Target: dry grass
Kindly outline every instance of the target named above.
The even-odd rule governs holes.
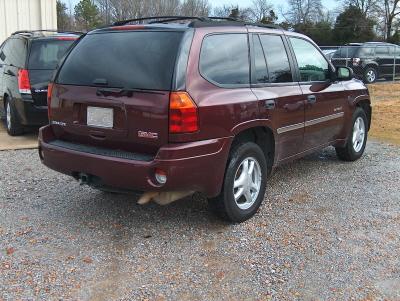
[[[389,84],[375,84],[368,87],[371,95],[372,103],[372,111],[373,109],[371,130],[369,136],[379,140],[400,145],[400,81],[399,83]]]

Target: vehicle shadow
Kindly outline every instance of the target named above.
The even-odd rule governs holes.
[[[125,227],[130,229],[134,228],[138,232],[164,228],[175,229],[203,229],[209,231],[220,231],[227,227],[231,227],[229,223],[220,219],[213,213],[208,210],[208,205],[206,197],[204,195],[197,193],[166,206],[161,206],[152,202],[143,206],[136,204],[138,196],[132,195],[108,193],[102,192],[83,186],[77,191],[75,187],[73,190],[77,199],[65,218],[69,222],[92,228],[103,227],[106,225],[115,225],[115,227]],[[277,168],[270,178],[269,185],[269,189],[273,191],[279,190],[282,183],[281,181],[289,182],[294,181],[298,178],[311,176],[316,170],[322,166],[329,167],[329,165],[339,163],[333,149],[326,149],[321,151]],[[73,185],[79,185],[74,182]]]

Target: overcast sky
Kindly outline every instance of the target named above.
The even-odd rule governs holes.
[[[250,6],[252,2],[252,0],[209,0],[209,1],[213,6],[214,7],[225,5],[230,5],[232,4],[240,6],[238,7],[243,7]],[[338,4],[336,0],[322,0],[322,3],[326,8],[331,10],[337,8]],[[285,0],[281,1],[279,1],[280,3],[278,6],[274,1],[270,1],[268,2],[274,4],[274,7],[277,13],[279,13],[279,6],[283,6],[287,5]],[[71,5],[73,7],[80,1],[78,0],[64,0],[64,1],[67,5]]]

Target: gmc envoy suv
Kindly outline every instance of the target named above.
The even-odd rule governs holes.
[[[201,192],[209,198],[209,207],[231,222],[242,222],[255,214],[265,196],[267,177],[276,166],[329,146],[334,146],[340,159],[350,161],[360,158],[364,151],[371,119],[370,97],[367,89],[361,81],[354,79],[351,69],[344,67],[334,67],[308,37],[269,25],[253,24],[226,19],[186,17],[157,17],[116,22],[110,26],[92,31],[82,37],[65,58],[48,88],[49,125],[41,128],[39,138],[39,155],[44,164],[54,170],[71,176],[96,188],[123,191],[138,191],[157,194]]]

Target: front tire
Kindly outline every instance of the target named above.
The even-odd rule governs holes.
[[[7,131],[10,136],[17,136],[23,134],[23,127],[20,122],[17,113],[15,106],[10,100],[7,96],[5,99],[5,105],[6,125]]]
[[[220,195],[215,198],[209,200],[209,207],[221,217],[233,223],[239,223],[247,220],[255,214],[260,206],[264,198],[266,188],[267,166],[266,160],[263,152],[259,146],[252,142],[248,142],[234,146],[231,152],[228,164],[226,171],[222,190]]]
[[[354,161],[360,158],[363,154],[366,146],[368,131],[368,122],[367,117],[363,109],[357,107],[353,115],[352,122],[352,129],[346,143],[346,147],[337,147],[336,151],[338,158],[344,161]]]
[[[378,77],[378,72],[376,68],[372,67],[367,67],[364,71],[364,82],[368,84],[371,84],[377,81]]]

